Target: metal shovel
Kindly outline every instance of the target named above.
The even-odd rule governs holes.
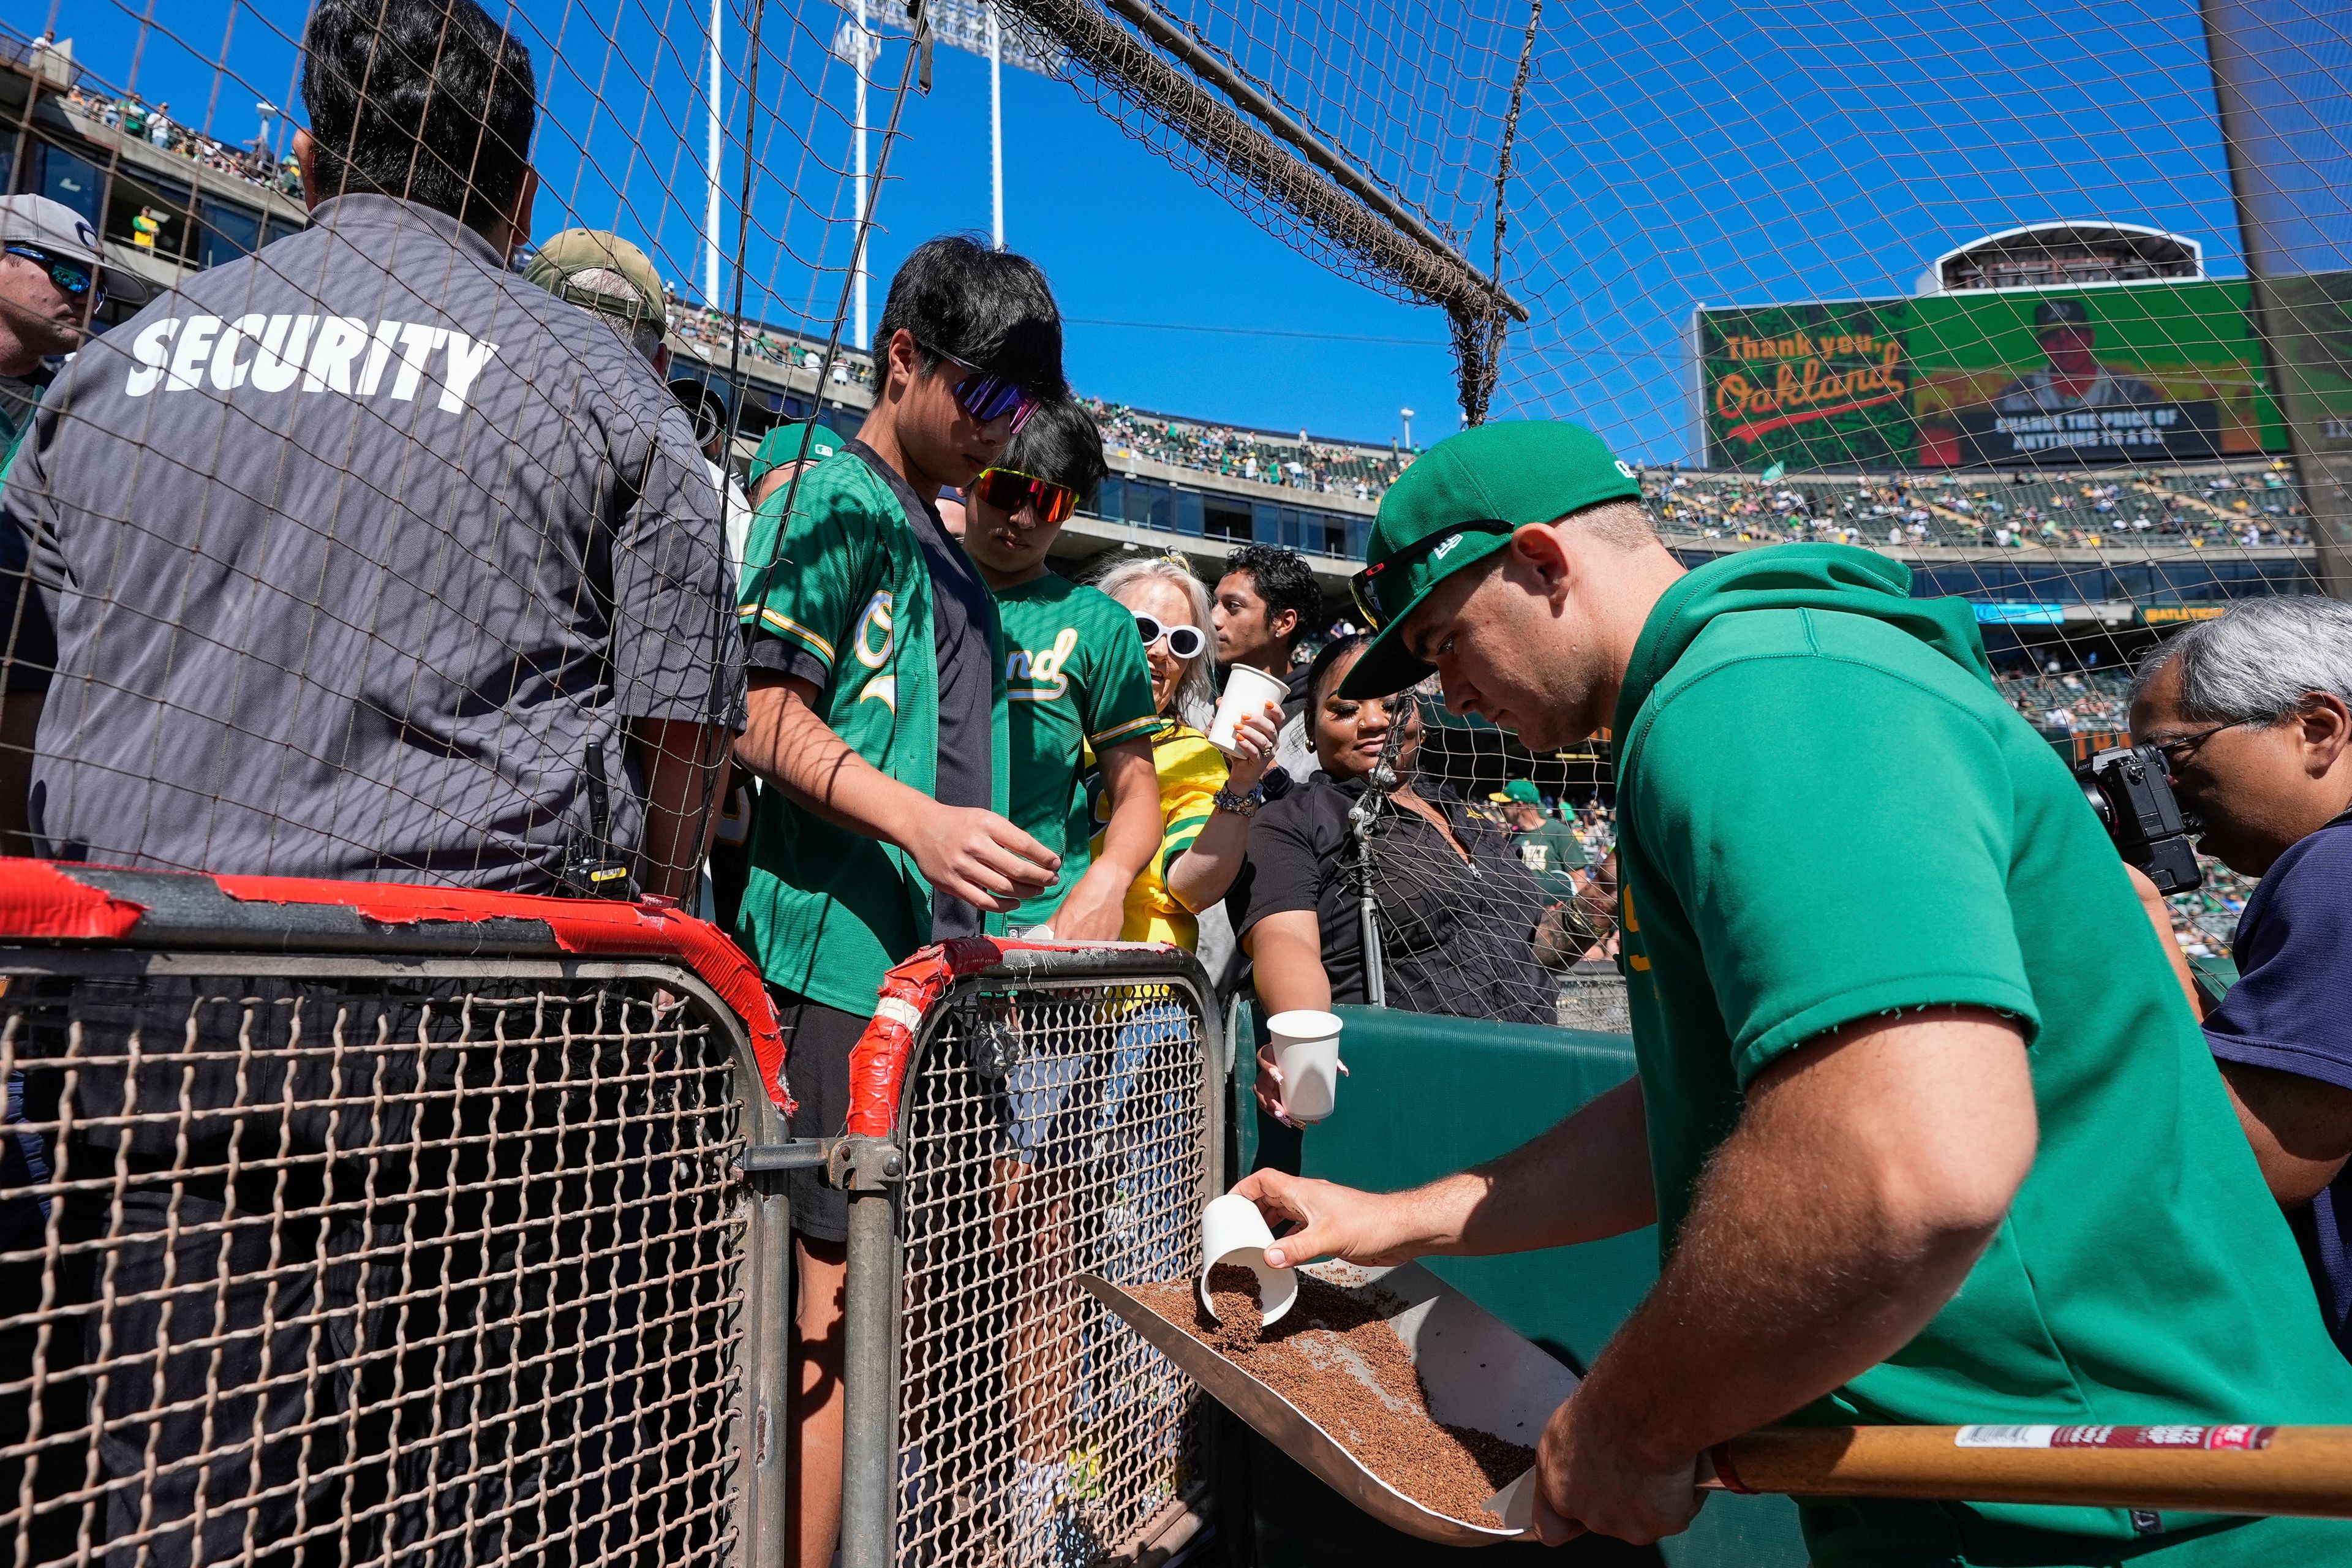
[[[1328,1261],[1302,1270],[1351,1292],[1376,1284],[1379,1296],[1403,1302],[1388,1316],[1419,1373],[1434,1420],[1475,1428],[1532,1448],[1552,1412],[1572,1393],[1578,1379],[1570,1370],[1418,1264],[1369,1268]],[[1482,1545],[1532,1537],[1526,1489],[1514,1481],[1489,1504],[1507,1521],[1498,1528],[1464,1522],[1428,1510],[1369,1470],[1336,1439],[1280,1394],[1107,1280],[1081,1273],[1076,1282],[1109,1307],[1224,1405],[1286,1455],[1373,1517],[1419,1539],[1451,1545]],[[1339,1363],[1379,1393],[1368,1375],[1342,1357]]]

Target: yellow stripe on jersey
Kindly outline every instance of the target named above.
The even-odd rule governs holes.
[[[817,633],[785,616],[755,603],[739,606],[739,615],[747,616],[756,613],[761,622],[768,627],[799,641],[817,655],[830,669],[838,658],[834,645]]]
[[[1152,735],[1166,722],[1159,715],[1144,716],[1088,737],[1088,743],[1097,748]]]

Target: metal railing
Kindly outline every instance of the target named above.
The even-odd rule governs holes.
[[[1594,1033],[1631,1034],[1631,1024],[1626,983],[1612,961],[1580,962],[1559,977],[1557,1021],[1559,1027]]]
[[[0,876],[0,1568],[75,1564],[772,1564],[783,1561],[790,1168],[820,1162],[851,1194],[845,1560],[856,1568],[898,1563],[1091,1564],[1136,1547],[1198,1495],[1194,1399],[1179,1373],[1066,1282],[1079,1269],[1132,1284],[1195,1269],[1197,1206],[1220,1185],[1221,1053],[1198,964],[1165,949],[957,944],[919,1006],[885,1001],[848,1138],[789,1141],[779,1105],[782,1040],[748,961],[712,929],[658,908],[385,886],[126,872],[9,861]]]
[[[782,1275],[785,1215],[738,1168],[746,1145],[782,1140],[746,1024],[719,993],[741,994],[740,974],[709,976],[686,960],[696,931],[661,910],[354,885],[270,883],[12,864],[0,872],[0,1067],[9,1113],[0,1135],[0,1563],[664,1563],[760,1562],[781,1555]]]
[[[1198,1269],[1197,1210],[1221,1185],[1221,1049],[1207,980],[1191,956],[1162,949],[1028,950],[985,944],[978,958],[920,1011],[887,1136],[851,1138],[849,1237],[844,1563],[846,1568],[990,1563],[1008,1568],[1079,1568],[1135,1549],[1199,1481],[1194,1395],[1182,1375],[1067,1280],[1081,1270],[1129,1283],[1188,1276]]]

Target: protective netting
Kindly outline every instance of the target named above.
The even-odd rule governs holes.
[[[1083,1568],[1126,1546],[1147,1520],[1199,1477],[1190,1384],[1070,1279],[1082,1271],[1124,1285],[1189,1277],[1199,1269],[1198,1207],[1212,1193],[1211,1070],[1198,998],[1177,985],[1137,983],[960,993],[944,1004],[945,1016],[910,1068],[900,1114],[907,1168],[902,1215],[906,1287],[902,1321],[897,1558],[900,1563],[1003,1563],[1008,1568]]]
[[[1108,113],[1292,244],[1355,278],[1453,310],[1464,418],[1554,416],[1591,425],[1640,471],[1654,516],[1688,565],[1777,541],[1826,540],[1874,548],[1913,568],[1916,592],[1969,598],[2018,706],[2075,760],[2122,737],[2122,674],[2165,635],[2249,596],[2352,589],[2352,16],[2310,0],[2221,0],[2172,11],[2060,3],[2024,9],[1966,1],[1708,7],[1672,0],[1586,11],[1351,4],[1312,19],[1286,3],[1108,5],[1192,89],[1278,111],[1405,213],[1349,191],[1360,216],[1436,236],[1529,312],[1524,325],[1399,270],[1230,157],[1233,136],[1184,116],[1180,95],[1078,52],[1072,68]],[[2206,888],[2175,901],[2177,935],[2190,955],[2222,954],[2246,882],[2209,860]],[[1021,9],[1050,31],[1072,5]]]
[[[115,17],[61,11],[0,21],[0,124],[17,195],[68,243],[103,247],[94,336],[65,368],[0,374],[0,438],[26,433],[8,458],[0,829],[14,849],[131,866],[449,882],[524,892],[692,894],[726,738],[742,705],[734,596],[750,508],[733,475],[769,427],[820,409],[852,428],[872,397],[849,272],[859,206],[882,165],[915,51],[825,5],[555,4],[480,10],[421,0],[257,6],[226,1]]]
[[[0,1045],[9,1117],[0,1142],[0,1534],[16,1563],[722,1563],[736,1561],[740,1344],[752,1308],[779,1309],[743,1278],[739,1085],[728,1033],[698,1005],[647,981],[566,979],[555,964],[446,965],[430,980],[362,958],[140,965],[122,953],[32,952],[9,950]]]
[[[1629,1026],[1616,966],[1614,823],[1606,788],[1606,751],[1597,742],[1536,754],[1486,721],[1449,714],[1433,682],[1401,696],[1392,709],[1381,762],[1351,815],[1354,860],[1349,880],[1377,938],[1381,1005],[1410,1011],[1620,1033]]]

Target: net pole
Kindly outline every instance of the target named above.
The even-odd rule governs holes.
[[[2222,0],[2200,0],[2200,10],[2211,88],[2248,285],[2250,323],[2262,346],[2267,376],[2281,413],[2292,468],[2310,521],[2315,579],[2323,593],[2338,599],[2352,599],[2352,539],[2346,536],[2340,490],[2326,516],[2320,510],[2328,498],[2330,474],[2312,458],[2310,437],[2288,381],[2286,355],[2292,349],[2282,331],[2283,321],[2267,265],[2273,249],[2252,198],[2248,160],[2257,134],[2244,86],[2247,68],[2224,69],[2224,53],[2242,58],[2244,45],[2231,37],[2222,15]]]
[[[1002,252],[1006,244],[1003,205],[1003,178],[1001,95],[1002,73],[1001,27],[997,12],[992,3],[986,11],[989,50],[991,96],[992,231],[994,247]]]
[[[869,50],[866,0],[855,0],[853,45],[855,82],[853,204],[859,216],[861,237],[867,214],[867,68]],[[864,245],[856,246],[853,258],[854,294],[854,343],[860,350],[869,350],[867,272]],[[818,396],[820,408],[823,390],[819,384]]]
[[[714,307],[720,297],[720,250],[719,234],[722,202],[721,166],[723,144],[722,105],[723,10],[726,0],[711,0],[707,113],[706,207],[704,227],[704,296]]]

